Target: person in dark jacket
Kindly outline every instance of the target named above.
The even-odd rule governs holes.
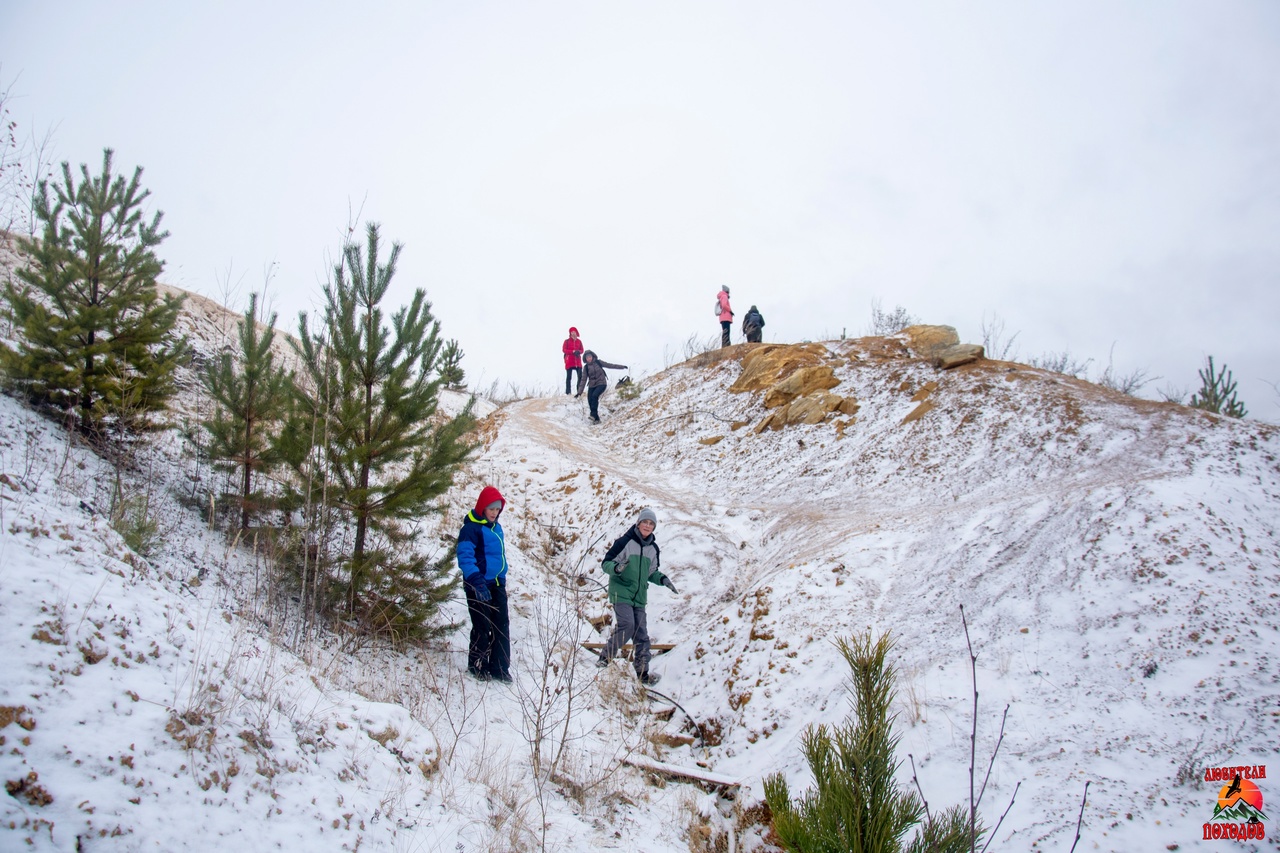
[[[660,550],[654,535],[658,518],[650,507],[640,510],[635,524],[608,548],[601,567],[609,576],[609,599],[613,605],[615,617],[614,630],[599,659],[598,666],[604,667],[630,641],[634,646],[634,669],[643,684],[656,684],[659,678],[649,672],[651,649],[645,610],[649,584],[665,586],[673,593],[678,593],[675,585],[660,569]]]
[[[583,354],[584,368],[578,384],[578,395],[582,394],[583,386],[587,387],[590,418],[594,423],[600,423],[598,408],[599,399],[608,387],[608,379],[604,369],[627,369],[626,365],[613,364],[600,360],[592,350],[586,350]]]
[[[747,341],[758,343],[762,341],[762,330],[765,324],[765,321],[755,305],[752,305],[744,318],[742,326],[742,331]]]
[[[571,394],[571,379],[576,371],[580,383],[582,372],[582,355],[584,347],[579,337],[579,333],[577,327],[569,327],[569,336],[562,345],[566,374],[565,395]]]
[[[510,684],[510,640],[507,595],[507,567],[504,536],[498,518],[506,502],[496,487],[486,486],[482,490],[473,510],[468,513],[458,534],[456,559],[463,578],[471,625],[468,654],[468,672],[475,678],[486,681],[492,679]]]

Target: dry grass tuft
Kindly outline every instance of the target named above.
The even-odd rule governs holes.
[[[399,738],[400,733],[392,724],[387,724],[386,728],[379,732],[367,732],[368,736],[385,748],[388,743]]]
[[[0,730],[11,724],[15,724],[28,731],[34,730],[37,722],[29,716],[28,709],[24,706],[0,706]]]

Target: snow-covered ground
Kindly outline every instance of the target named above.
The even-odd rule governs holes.
[[[727,848],[765,850],[757,809],[763,776],[782,770],[796,792],[810,784],[799,743],[806,726],[847,717],[846,666],[832,641],[869,629],[895,635],[903,784],[915,773],[931,808],[967,802],[974,694],[961,606],[977,660],[979,785],[1008,707],[1004,736],[981,809],[989,827],[1009,808],[991,850],[1071,850],[1086,780],[1090,783],[1078,850],[1255,849],[1273,845],[1201,840],[1222,783],[1201,780],[1207,766],[1266,765],[1279,743],[1280,430],[1116,395],[1086,383],[1019,365],[985,361],[941,373],[893,339],[813,343],[805,349],[840,381],[833,392],[857,400],[857,414],[759,432],[765,391],[730,392],[752,347],[736,346],[643,378],[638,400],[606,395],[601,426],[588,424],[584,401],[561,395],[512,402],[486,417],[483,446],[451,494],[443,517],[424,520],[434,536],[451,537],[484,483],[503,490],[513,610],[514,685],[480,684],[464,677],[466,627],[425,649],[397,654],[350,635],[309,632],[263,558],[200,519],[207,478],[175,437],[156,444],[126,482],[153,497],[162,534],[151,556],[132,554],[104,517],[115,472],[51,423],[0,396],[0,772],[11,790],[0,812],[0,848],[44,850],[380,849],[413,851],[632,850],[656,853]],[[664,681],[647,698],[621,661],[600,672],[578,642],[599,639],[590,622],[608,612],[597,563],[642,506],[655,507],[664,565],[681,594],[654,587],[648,609],[652,639],[676,646],[653,661]],[[637,755],[740,780],[736,799],[625,764]],[[465,622],[465,606],[453,601],[446,616]]]

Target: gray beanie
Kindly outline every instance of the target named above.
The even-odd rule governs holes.
[[[637,525],[641,522],[647,520],[653,522],[656,528],[657,522],[657,517],[655,512],[650,508],[643,508],[640,512],[637,518]]]
[[[722,285],[722,290],[726,293],[730,293],[730,288],[726,285]]]

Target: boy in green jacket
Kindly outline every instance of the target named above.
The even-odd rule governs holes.
[[[660,571],[660,550],[654,537],[657,521],[655,512],[650,507],[641,510],[634,525],[611,545],[604,557],[601,568],[610,575],[609,596],[615,612],[615,628],[597,664],[603,668],[629,641],[634,643],[634,665],[637,676],[644,685],[657,684],[659,677],[648,672],[651,652],[645,609],[649,584],[662,585],[677,594],[676,588],[672,581]]]

